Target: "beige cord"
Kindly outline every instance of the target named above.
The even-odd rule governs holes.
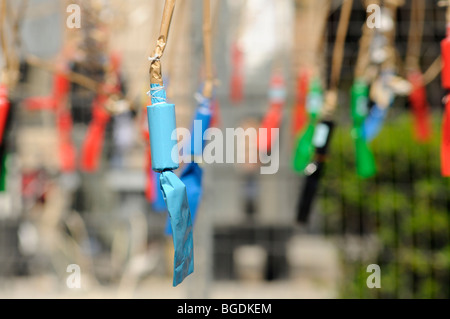
[[[319,36],[322,36],[321,37],[316,46],[313,55],[314,53],[315,60],[314,65],[315,71],[313,72],[318,72],[319,69],[318,64],[320,63],[318,59],[321,57],[321,52],[323,52],[325,47],[326,39],[326,33],[327,21],[329,12],[331,5],[331,1],[329,0],[326,2],[326,6],[324,9],[322,8],[319,9],[324,10],[324,18],[319,22],[321,23],[318,28],[320,30],[319,32]]]
[[[173,44],[170,49],[167,53],[166,61],[168,61],[167,74],[172,77],[174,70],[175,62],[177,55],[177,46],[179,46],[179,40],[180,36],[185,30],[184,22],[187,10],[186,7],[187,1],[180,1],[177,10],[177,14],[174,13],[174,17],[176,14],[176,24],[172,25],[171,36],[171,40]]]
[[[345,40],[347,35],[349,23],[353,6],[353,0],[344,0],[342,4],[341,12],[339,20],[336,38],[333,51],[330,80],[330,85],[325,96],[325,101],[322,113],[323,117],[328,119],[332,117],[336,109],[337,103],[337,90],[340,79],[345,47]]]
[[[175,4],[175,0],[166,0],[165,2],[162,20],[161,23],[160,34],[158,38],[156,47],[153,52],[151,59],[151,63],[149,72],[150,76],[150,84],[156,84],[163,85],[163,80],[162,75],[161,64],[160,60],[163,55],[167,42],[170,26],[174,10]]]
[[[203,90],[203,96],[207,98],[211,98],[212,96],[214,84],[214,74],[212,56],[212,36],[211,15],[210,0],[203,0],[203,39],[204,49],[205,69],[205,73],[206,79]]]
[[[397,16],[397,8],[404,5],[404,0],[384,0],[384,4],[386,9],[390,10],[392,20],[394,24],[391,30],[385,32],[385,36],[388,42],[386,49],[387,51],[387,56],[386,60],[382,63],[382,69],[391,69],[396,67],[396,61],[395,40],[397,24],[396,22]]]
[[[374,34],[373,30],[368,27],[366,23],[364,23],[362,29],[362,35],[360,39],[359,46],[359,50],[356,63],[355,72],[355,78],[357,79],[365,77],[367,68],[370,64],[370,47]],[[375,0],[366,0],[364,4],[368,6],[372,4],[375,4],[379,5],[379,1]],[[367,19],[370,13],[367,11]]]
[[[423,74],[423,81],[425,86],[429,84],[441,73],[442,67],[442,60],[441,56],[438,56],[435,60],[430,66]]]
[[[407,55],[405,61],[406,68],[409,70],[419,70],[420,68],[419,62],[420,58],[421,47],[424,27],[426,5],[425,0],[412,0],[411,8],[410,25],[408,38],[407,51]]]
[[[343,59],[344,55],[345,43],[346,38],[353,5],[353,0],[344,0],[342,6],[341,13],[338,25],[337,33],[332,57],[332,61],[330,81],[330,90],[336,90],[340,79],[342,67]]]
[[[84,75],[74,72],[70,71],[62,72],[70,81],[79,85],[91,91],[96,92],[100,89],[100,83]],[[54,73],[58,73],[62,71],[52,62],[48,62],[30,54],[26,56],[26,62],[31,65],[48,71]]]
[[[5,63],[4,67],[1,71],[1,77],[0,79],[1,83],[5,84],[8,86],[10,85],[9,70],[10,65],[9,54],[6,36],[5,34],[6,32],[5,22],[6,12],[6,0],[1,0],[0,7],[0,43]]]

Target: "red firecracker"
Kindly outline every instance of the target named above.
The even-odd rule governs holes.
[[[0,145],[2,145],[3,137],[6,126],[10,105],[8,98],[8,90],[6,86],[1,84],[0,85]]]
[[[100,95],[94,100],[93,104],[92,115],[93,115],[92,120],[89,126],[85,140],[83,144],[82,151],[81,170],[91,173],[98,170],[101,154],[103,148],[104,136],[107,125],[110,119],[110,115],[105,108],[105,104],[108,98],[104,95]]]
[[[292,133],[295,138],[301,132],[308,120],[308,115],[306,111],[306,102],[308,93],[309,85],[309,72],[303,69],[300,73],[297,79],[296,96],[296,102],[293,114]]]
[[[216,98],[211,101],[212,116],[211,120],[210,127],[216,127],[216,128],[221,126],[221,119],[220,106],[219,102],[217,98]]]
[[[445,107],[443,123],[442,131],[441,154],[441,167],[442,175],[446,177],[450,177],[450,100],[447,100]]]
[[[442,175],[446,177],[450,177],[450,100],[448,94],[445,99],[445,106],[443,123],[442,130],[441,155],[441,171]],[[450,90],[450,23],[447,27],[447,36],[441,43],[442,66],[442,70],[441,75],[443,88],[448,91]]]
[[[282,117],[282,110],[285,99],[285,86],[283,77],[280,73],[276,72],[272,77],[271,81],[270,94],[270,107],[263,120],[260,128],[266,129],[267,134],[259,134],[258,139],[258,148],[263,151],[270,152],[271,148],[276,136],[272,136],[272,129],[280,128],[281,121]]]
[[[413,113],[414,119],[414,125],[415,135],[416,139],[420,142],[425,142],[429,140],[431,136],[430,118],[429,109],[429,105],[427,100],[426,91],[423,80],[423,77],[421,73],[417,71],[415,71],[408,74],[408,79],[412,86],[412,90],[409,99]]]
[[[72,141],[71,135],[72,129],[72,118],[69,110],[62,110],[58,112],[57,118],[57,122],[59,137],[59,149],[60,167],[62,172],[68,173],[72,172],[76,170],[76,149]]]
[[[243,97],[243,54],[238,44],[234,43],[232,47],[232,71],[231,82],[230,86],[231,92],[230,98],[233,103],[238,103],[242,101]]]

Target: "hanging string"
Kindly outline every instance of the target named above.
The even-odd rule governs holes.
[[[386,60],[382,64],[382,70],[386,70],[395,68],[396,64],[396,54],[395,43],[396,31],[397,27],[396,25],[397,15],[397,11],[398,7],[404,5],[404,0],[385,0],[384,3],[385,8],[389,11],[390,16],[393,22],[392,28],[384,34],[387,41],[386,49],[387,56]],[[402,63],[399,60],[398,63]]]
[[[440,54],[433,62],[429,67],[423,74],[423,79],[425,87],[429,84],[441,73],[442,69],[442,58]]]
[[[340,18],[338,24],[337,33],[333,51],[332,60],[331,70],[330,83],[329,89],[332,91],[336,90],[339,83],[344,55],[345,43],[346,38],[353,5],[353,0],[344,0],[342,6]]]
[[[20,69],[20,48],[22,44],[20,32],[20,27],[22,24],[26,11],[28,4],[28,0],[22,0],[19,4],[17,11],[17,14],[14,14],[12,9],[8,2],[6,4],[6,18],[8,22],[11,32],[11,40],[13,48],[9,53],[10,54],[8,58],[10,63],[9,68],[9,73],[13,75],[11,75],[11,81],[10,85],[15,86],[19,79]]]
[[[323,11],[323,17],[319,21],[320,23],[317,28],[318,32],[316,36],[312,39],[318,39],[316,45],[312,44],[314,48],[312,52],[313,56],[312,58],[313,64],[313,69],[314,67],[313,73],[319,72],[319,66],[317,66],[321,64],[321,59],[323,58],[322,53],[326,50],[324,50],[326,42],[326,33],[327,21],[329,14],[331,5],[331,1],[327,0],[325,4],[325,8],[321,7],[320,6],[320,10],[311,10],[310,13],[313,17],[312,22],[315,18],[315,15],[318,11],[321,12]]]
[[[353,0],[344,0],[342,5],[340,17],[339,19],[337,33],[334,46],[331,64],[330,84],[323,110],[323,116],[326,118],[330,118],[335,111],[337,103],[337,90],[340,79],[345,49],[345,42],[348,30],[349,23],[353,6]]]
[[[203,92],[203,96],[207,98],[211,98],[212,96],[214,84],[214,76],[212,56],[212,36],[211,13],[210,0],[203,0],[203,33],[204,51],[205,69],[205,73],[206,79],[204,85]]]
[[[1,83],[4,83],[8,85],[10,84],[9,69],[10,66],[9,53],[6,36],[6,28],[5,24],[6,10],[6,0],[1,0],[0,7],[0,44],[2,49],[4,62],[4,66],[2,70],[1,71],[1,80],[0,78]]]
[[[160,35],[157,41],[157,45],[152,54],[150,67],[149,71],[150,75],[150,84],[158,84],[163,87],[163,82],[161,70],[161,64],[160,60],[162,57],[165,50],[167,40],[169,33],[170,26],[174,10],[175,4],[175,0],[166,0],[164,5],[163,16],[160,31]]]
[[[355,79],[363,78],[370,63],[370,47],[374,33],[372,28],[371,30],[365,22],[362,28],[362,35],[359,42],[359,50],[356,63],[355,72]],[[367,0],[365,4],[367,6],[373,3],[373,0]]]
[[[189,11],[187,8],[187,1],[182,1],[177,4],[177,12],[179,13],[174,13],[174,19],[176,18],[176,22],[171,28],[171,42],[172,44],[166,55],[167,66],[165,74],[168,80],[172,84],[167,86],[167,95],[169,99],[173,97],[176,85],[172,85],[178,77],[176,75],[176,71],[180,71],[183,72],[184,70],[177,65],[177,56],[180,51],[182,42],[178,39],[185,33],[188,28],[186,25],[186,16]]]
[[[419,65],[420,56],[422,40],[423,36],[425,15],[425,0],[412,0],[411,9],[410,22],[410,26],[408,38],[407,51],[407,55],[405,61],[406,68],[410,70],[417,70],[420,68]]]

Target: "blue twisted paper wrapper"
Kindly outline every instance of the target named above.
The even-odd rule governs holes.
[[[172,168],[168,168],[160,172],[160,186],[165,202],[167,206],[172,228],[174,230],[172,235],[174,247],[174,263],[173,286],[177,286],[189,275],[194,272],[193,238],[191,217],[185,184],[172,172]],[[159,84],[152,84],[151,89],[152,107],[162,107],[166,102],[166,92]],[[152,149],[152,159],[158,156],[158,149],[156,145],[151,145],[157,149]],[[149,130],[151,136],[152,128],[149,124]]]
[[[167,171],[160,174],[161,189],[169,211],[171,226],[173,230],[172,234],[175,252],[174,257],[174,264],[173,285],[176,286],[181,283],[184,279],[194,271],[193,240],[192,223],[185,184],[171,171]]]
[[[202,183],[203,171],[197,163],[193,162],[186,165],[183,170],[180,177],[181,181],[186,185],[187,195],[189,203],[191,214],[191,219],[192,223],[195,223],[197,213],[199,205],[202,195]],[[172,235],[172,221],[169,215],[166,225],[165,231],[167,235]]]

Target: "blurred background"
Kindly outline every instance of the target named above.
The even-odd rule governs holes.
[[[20,0],[1,0],[2,82],[8,89],[10,105],[1,145],[0,222],[0,298],[446,298],[450,297],[449,181],[441,176],[440,149],[444,94],[438,70],[426,86],[431,129],[426,141],[418,141],[414,133],[414,117],[407,94],[395,98],[380,132],[370,144],[378,168],[375,176],[363,179],[356,173],[350,95],[368,2],[353,0],[344,50],[334,118],[335,126],[324,171],[306,223],[298,223],[297,215],[307,177],[291,168],[297,135],[293,133],[298,101],[299,74],[306,67],[316,68],[325,88],[329,79],[343,0],[211,0],[213,55],[216,83],[213,122],[217,128],[259,127],[270,107],[274,73],[282,76],[285,93],[279,126],[280,170],[274,175],[260,175],[258,165],[228,164],[203,164],[203,194],[194,228],[195,272],[179,287],[172,288],[173,248],[171,236],[166,234],[167,213],[156,197],[159,190],[155,177],[150,173],[145,108],[148,104],[148,59],[158,38],[164,0],[100,0],[96,1]],[[195,95],[204,79],[202,0],[178,0],[162,65],[169,100],[176,105],[177,126],[190,128],[197,105]],[[419,63],[423,72],[436,63],[446,31],[446,9],[426,0]],[[397,75],[406,78],[405,62],[411,30],[411,12],[414,1],[407,0],[396,9],[394,42]],[[95,112],[97,83],[114,83],[117,99],[107,102],[103,117]],[[100,144],[98,165],[83,162],[87,136],[95,130]],[[379,264],[381,271],[381,289],[367,288],[368,265]],[[71,289],[67,284],[69,264],[80,265],[81,289]],[[81,27],[69,28],[70,4],[81,7]],[[71,85],[64,84],[68,73]],[[387,6],[388,0],[375,3]]]

